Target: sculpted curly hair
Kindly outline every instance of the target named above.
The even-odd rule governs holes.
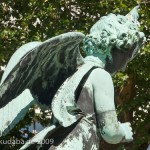
[[[134,8],[129,14],[125,16],[119,15],[110,14],[107,16],[102,17],[99,21],[94,24],[91,29],[89,35],[87,35],[83,41],[83,50],[86,54],[88,57],[88,55],[92,55],[96,56],[97,52],[106,58],[106,55],[111,61],[111,50],[116,49],[123,52],[129,50],[132,48],[136,49],[133,52],[133,56],[136,54],[143,44],[145,40],[145,36],[144,33],[139,31],[139,25],[138,20],[137,22],[138,16],[137,11],[134,10],[138,8]]]

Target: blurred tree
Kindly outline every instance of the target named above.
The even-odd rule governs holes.
[[[144,48],[140,52],[136,58],[130,63],[124,73],[121,72],[114,76],[114,83],[115,87],[116,101],[119,117],[121,121],[130,121],[132,124],[134,132],[134,141],[129,144],[123,144],[115,145],[105,144],[104,141],[101,141],[101,149],[107,150],[108,149],[126,149],[145,150],[145,148],[140,146],[144,143],[147,143],[150,135],[148,135],[148,130],[150,130],[150,103],[149,99],[150,95],[150,41],[149,43],[150,35],[150,1],[146,0],[141,1],[139,0],[127,1],[129,0],[84,0],[50,0],[52,1],[44,0],[1,0],[0,7],[0,66],[5,66],[11,56],[15,51],[18,48],[25,43],[32,41],[43,41],[56,35],[67,32],[72,31],[80,31],[88,35],[90,28],[100,17],[109,13],[121,14],[125,15],[135,6],[139,3],[141,4],[140,16],[141,30],[145,33],[147,38],[147,42]],[[25,119],[18,124],[15,129],[11,131],[9,135],[6,136],[7,139],[18,132],[20,128],[26,125],[30,124],[34,117],[33,107],[30,112],[26,115]],[[41,123],[44,122],[44,117],[38,116],[39,120]],[[2,74],[2,70],[0,68],[0,78]]]

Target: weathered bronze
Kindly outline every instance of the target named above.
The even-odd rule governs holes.
[[[128,142],[133,140],[131,127],[130,123],[120,123],[117,118],[114,102],[114,88],[111,75],[116,73],[117,71],[124,70],[128,62],[132,60],[136,55],[145,42],[145,37],[144,33],[139,31],[138,13],[137,12],[138,7],[135,7],[130,13],[125,16],[112,14],[102,17],[91,29],[89,35],[84,35],[78,32],[71,32],[54,37],[44,42],[32,42],[24,45],[16,51],[10,60],[3,75],[0,86],[0,129],[3,135],[7,134],[25,115],[28,111],[29,107],[34,104],[38,104],[43,109],[51,109],[53,113],[51,125],[43,130],[32,138],[30,142],[26,143],[21,149],[29,149],[37,147],[42,149],[79,150],[99,150],[99,138],[101,137],[109,143],[114,144],[121,142]],[[79,43],[83,42],[83,50],[86,55],[85,59],[80,55],[79,48]],[[54,142],[49,144],[40,144],[45,139],[53,139]]]

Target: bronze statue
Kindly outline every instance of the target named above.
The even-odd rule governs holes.
[[[109,143],[115,144],[121,142],[128,142],[133,140],[132,135],[132,131],[130,123],[120,123],[117,118],[114,102],[114,89],[111,75],[116,73],[117,71],[124,70],[128,62],[132,60],[136,55],[138,51],[142,46],[145,41],[145,37],[144,33],[139,31],[138,13],[137,12],[138,7],[135,7],[130,13],[125,16],[110,14],[101,18],[91,29],[89,35],[84,35],[78,32],[71,32],[54,37],[44,42],[32,42],[25,45],[18,49],[9,61],[1,81],[0,90],[0,119],[2,123],[0,129],[5,136],[23,117],[26,113],[31,105],[36,103],[43,109],[51,109],[53,113],[50,126],[40,132],[20,149],[30,149],[36,147],[40,149],[47,149],[51,150],[55,149],[60,150],[99,150],[99,138],[101,137]],[[86,55],[85,59],[82,57],[79,50],[79,43],[83,42],[83,50]],[[53,143],[45,144],[41,144],[44,139],[53,139]],[[8,114],[4,119],[2,113],[9,109],[12,114]]]

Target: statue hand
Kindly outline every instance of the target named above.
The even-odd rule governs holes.
[[[122,123],[120,124],[122,129],[124,132],[125,136],[123,140],[120,142],[131,142],[133,139],[133,134],[131,126],[132,125],[128,122],[124,123]]]

